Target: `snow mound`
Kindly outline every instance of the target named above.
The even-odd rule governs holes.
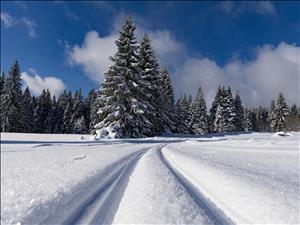
[[[279,137],[292,136],[284,131],[281,131],[276,133],[272,136],[274,137],[278,137],[279,135]]]
[[[96,131],[96,139],[105,138],[110,139],[114,139],[119,137],[117,132],[113,129],[110,127],[105,127],[107,128],[103,128]]]

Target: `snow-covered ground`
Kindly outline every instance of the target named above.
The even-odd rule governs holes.
[[[300,224],[299,143],[300,133],[292,132],[290,136],[283,137],[269,133],[251,134],[187,137],[161,137],[132,140],[104,139],[97,142],[87,135],[8,134],[1,132],[1,224],[104,224],[108,223],[164,224]]]

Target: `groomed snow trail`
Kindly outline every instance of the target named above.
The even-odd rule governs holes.
[[[65,225],[80,224],[110,224],[119,202],[125,189],[129,177],[137,162],[148,149],[148,147],[121,159],[105,168],[104,168],[103,172],[92,178],[87,183],[85,189],[70,199],[63,200],[61,205],[56,208],[51,210],[42,220],[36,221],[34,217],[25,218],[22,224],[61,224]],[[41,213],[37,211],[36,213]]]
[[[175,167],[174,167],[172,163],[171,164],[162,153],[161,148],[158,153],[162,162],[164,163],[185,189],[202,210],[204,210],[207,216],[217,225],[233,225],[234,223],[225,213],[218,208],[217,208],[215,204],[205,197],[205,195],[190,181]]]
[[[218,224],[217,221],[212,220],[205,210],[198,205],[193,196],[188,193],[185,188],[177,179],[162,161],[159,155],[160,147],[150,149],[139,161],[135,169],[130,177],[129,182],[114,218],[113,224],[207,224]]]
[[[275,138],[271,138],[267,135],[260,134],[257,139],[251,138],[238,139],[234,136],[227,139],[220,140],[211,140],[195,139],[176,144],[170,144],[162,150],[163,154],[172,166],[177,171],[197,189],[218,208],[228,216],[236,224],[300,224],[299,169],[299,135],[293,137]]]

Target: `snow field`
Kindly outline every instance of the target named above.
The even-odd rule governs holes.
[[[208,142],[204,142],[200,139],[178,144],[171,144],[163,149],[163,153],[172,165],[189,180],[212,202],[237,224],[300,224],[299,204],[300,200],[299,195],[299,134],[295,137],[275,138],[265,138],[261,135],[260,139],[235,139],[230,137],[226,140]]]
[[[1,143],[1,224],[14,224],[25,220],[32,224],[37,223],[43,219],[65,201],[69,201],[69,198],[74,198],[74,194],[85,191],[86,185],[89,181],[102,172],[106,167],[123,158],[144,148],[150,147],[150,144],[122,144],[110,142],[108,143],[91,143],[89,142],[72,144],[64,141],[70,136],[61,135],[60,139],[65,143],[48,141],[53,138],[51,134],[49,139],[36,135],[37,140],[44,139],[47,143],[24,144],[24,141],[31,139],[32,135],[25,135],[22,142],[14,142],[14,144],[5,144],[6,140]],[[77,141],[80,136],[78,134],[75,140]]]
[[[93,224],[97,223],[136,224],[216,224],[221,221],[231,221],[238,224],[300,224],[299,155],[299,143],[300,133],[293,132],[284,137],[268,133],[239,134],[233,135],[223,134],[191,137],[187,136],[160,137],[137,139],[105,139],[97,141],[87,135],[1,134],[1,224]]]

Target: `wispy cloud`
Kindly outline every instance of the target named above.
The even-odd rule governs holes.
[[[269,1],[224,1],[219,4],[219,8],[223,11],[233,16],[238,16],[246,12],[250,12],[255,13],[261,15],[276,16],[277,14],[276,10],[273,4]]]
[[[28,33],[30,37],[35,38],[36,36],[36,30],[35,30],[37,26],[35,22],[34,21],[29,19],[25,17],[23,18],[21,19],[23,20],[21,20],[24,25],[27,29]]]
[[[27,6],[25,2],[23,1],[14,1],[14,3],[18,6],[24,11],[28,10],[27,9]]]
[[[1,23],[3,23],[6,28],[12,27],[15,23],[15,22],[14,18],[7,13],[8,12],[2,11],[1,12]]]
[[[25,27],[28,33],[28,34],[31,38],[35,38],[37,36],[36,33],[37,24],[32,20],[26,17],[18,18],[12,16],[6,12],[5,11],[1,11],[1,23],[3,23],[5,28],[11,28],[16,26],[20,26]]]

